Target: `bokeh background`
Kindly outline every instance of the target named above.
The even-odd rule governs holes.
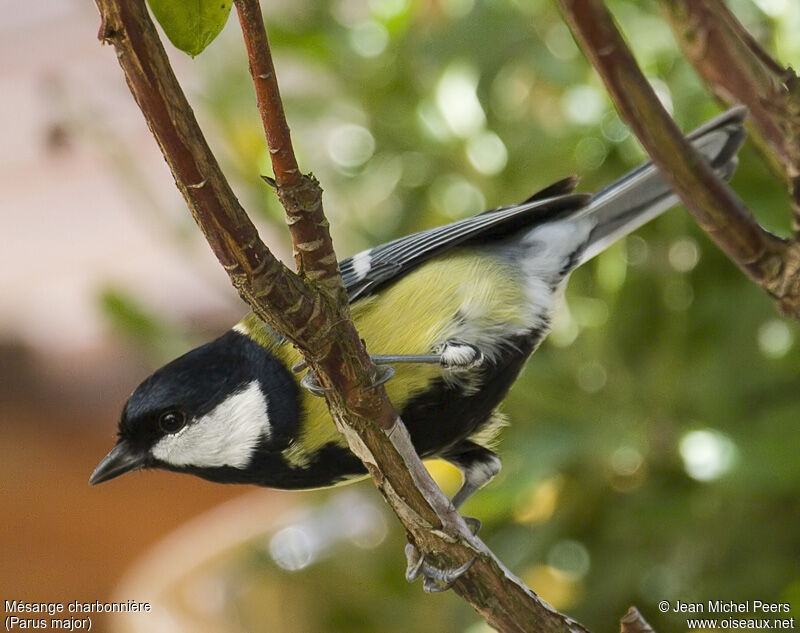
[[[333,492],[290,493],[220,486],[168,473],[138,473],[93,489],[86,484],[92,469],[112,444],[118,411],[133,386],[162,362],[224,331],[245,311],[185,210],[109,49],[95,39],[99,20],[91,3],[81,0],[17,3],[1,0],[0,19],[0,471],[2,475],[0,600],[150,600],[155,611],[140,618],[103,616],[95,621],[100,631],[423,631],[484,632],[487,626],[454,595],[427,596],[403,580],[402,532],[368,482]],[[800,611],[800,394],[797,324],[779,317],[770,301],[721,255],[681,209],[675,209],[576,272],[550,338],[530,363],[503,408],[512,420],[500,447],[505,469],[465,510],[484,521],[483,537],[500,558],[547,600],[599,632],[612,630],[630,603],[636,603],[658,631],[685,631],[684,618],[657,612],[658,601],[754,600],[789,602]],[[644,160],[644,154],[618,117],[550,0],[284,0],[263,2],[299,163],[321,180],[338,252],[343,256],[406,233],[524,199],[534,190],[572,173],[582,175],[580,190],[595,190]],[[236,22],[232,19],[218,40],[195,61],[167,46],[194,108],[236,190],[275,252],[286,257],[288,244],[279,203],[258,176],[270,170]],[[655,2],[608,2],[664,103],[687,131],[720,111],[682,56]],[[785,64],[800,66],[800,5],[790,0],[735,0],[730,3],[741,20]],[[786,234],[790,213],[783,187],[748,143],[732,185],[765,225]],[[456,471],[434,461],[432,472],[450,493],[459,485]]]

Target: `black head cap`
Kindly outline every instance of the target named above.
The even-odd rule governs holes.
[[[297,389],[291,376],[268,351],[243,334],[232,330],[216,340],[195,349],[159,369],[139,385],[126,403],[119,424],[117,445],[99,465],[90,479],[90,483],[100,483],[135,469],[158,466],[181,470],[196,466],[242,466],[257,443],[268,441],[287,441],[286,414],[296,403],[293,394]],[[283,417],[283,424],[276,424]]]

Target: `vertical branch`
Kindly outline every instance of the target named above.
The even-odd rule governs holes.
[[[258,105],[274,172],[277,193],[285,209],[294,247],[293,253],[299,275],[316,283],[322,292],[347,308],[347,296],[340,276],[327,221],[323,212],[321,187],[316,179],[300,172],[293,148],[280,94],[259,0],[234,0],[243,34]]]
[[[784,68],[769,55],[743,26],[721,0],[660,0],[671,22],[675,35],[683,50],[704,80],[724,103],[740,102],[748,106],[754,125],[766,146],[767,158],[777,165],[788,186],[793,205],[795,234],[800,233],[800,80],[791,68]]]
[[[248,59],[250,72],[252,76],[257,99],[258,108],[265,132],[277,186],[292,186],[299,182],[301,175],[292,145],[289,127],[286,120],[261,10],[258,0],[236,0],[235,4],[243,33]]]
[[[507,571],[480,540],[470,534],[463,521],[426,471],[417,457],[407,432],[393,410],[380,418],[391,423],[381,425],[388,431],[393,448],[402,455],[411,474],[411,481],[396,483],[410,472],[395,473],[384,469],[385,459],[375,459],[387,448],[370,436],[367,419],[354,424],[355,435],[346,425],[337,425],[347,438],[351,449],[362,459],[388,501],[403,522],[411,539],[422,552],[445,554],[440,559],[444,564],[458,566],[474,558],[475,562],[469,572],[455,583],[454,590],[498,629],[512,633],[536,630],[569,633],[587,633],[581,625],[551,609]],[[317,285],[324,281],[346,307],[347,301],[322,208],[321,191],[316,180],[299,172],[286,122],[263,18],[258,0],[235,0],[249,61],[249,66],[275,174],[276,189],[287,214],[287,222],[293,238],[298,272]],[[442,547],[441,536],[430,538],[430,530],[419,530],[421,517],[452,532],[448,547]],[[423,491],[424,504],[407,496],[407,489]],[[329,403],[333,414],[341,404],[334,393]]]

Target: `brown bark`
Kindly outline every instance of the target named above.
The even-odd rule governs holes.
[[[566,18],[586,54],[603,80],[619,112],[703,230],[746,274],[773,297],[781,310],[800,320],[800,247],[797,243],[781,239],[762,228],[737,196],[713,171],[685,139],[660,102],[635,60],[602,0],[559,0]]]
[[[346,293],[339,274],[337,261],[322,206],[322,191],[317,180],[310,175],[302,174],[297,163],[284,111],[259,0],[235,0],[248,56],[250,70],[275,176],[274,180],[277,193],[286,211],[286,219],[293,241],[295,262],[300,276],[314,281],[321,290],[330,296],[332,300],[346,303]]]
[[[793,206],[795,234],[800,233],[800,80],[793,70],[782,66],[771,57],[741,24],[722,0],[660,0],[672,24],[675,35],[684,52],[706,83],[722,101],[728,104],[743,103],[748,107],[753,124],[762,140],[762,146],[770,163],[776,166],[787,183]]]
[[[624,616],[620,619],[620,633],[654,633],[654,631],[650,625],[644,619],[636,607],[631,606]]]

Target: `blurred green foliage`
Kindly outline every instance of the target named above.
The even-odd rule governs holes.
[[[109,287],[101,292],[99,298],[100,308],[110,327],[119,335],[125,338],[132,347],[152,361],[165,363],[188,350],[186,349],[203,343],[198,336],[188,335],[167,320],[162,318],[128,293],[116,288]]]
[[[505,466],[498,479],[469,503],[465,512],[483,518],[487,544],[536,591],[598,632],[613,630],[630,603],[636,603],[657,631],[685,630],[685,618],[657,612],[657,601],[766,600],[790,602],[800,616],[800,411],[797,324],[780,318],[770,301],[711,244],[682,209],[670,212],[575,273],[553,334],[532,360],[504,406],[512,421],[500,447]],[[264,4],[284,99],[301,166],[320,179],[338,253],[343,256],[403,234],[525,198],[532,191],[568,174],[581,174],[583,191],[597,189],[642,161],[644,155],[614,111],[597,77],[576,48],[552,1],[542,0],[298,0]],[[254,558],[248,582],[269,585],[247,609],[259,609],[251,630],[316,631],[483,631],[479,618],[455,595],[430,597],[402,580],[402,533],[392,522],[388,541],[375,550],[345,550],[296,574],[279,572],[271,561]],[[237,27],[234,20],[196,65],[202,80],[192,95],[247,208],[267,223],[283,224],[282,210],[258,175],[271,173]],[[687,131],[720,111],[682,56],[654,2],[609,2],[647,75]],[[730,4],[752,32],[787,63],[800,64],[800,6],[790,0],[740,0]],[[732,185],[763,223],[780,233],[789,230],[788,202],[782,186],[748,144]],[[453,472],[438,464],[434,469],[452,490],[456,484]]]

